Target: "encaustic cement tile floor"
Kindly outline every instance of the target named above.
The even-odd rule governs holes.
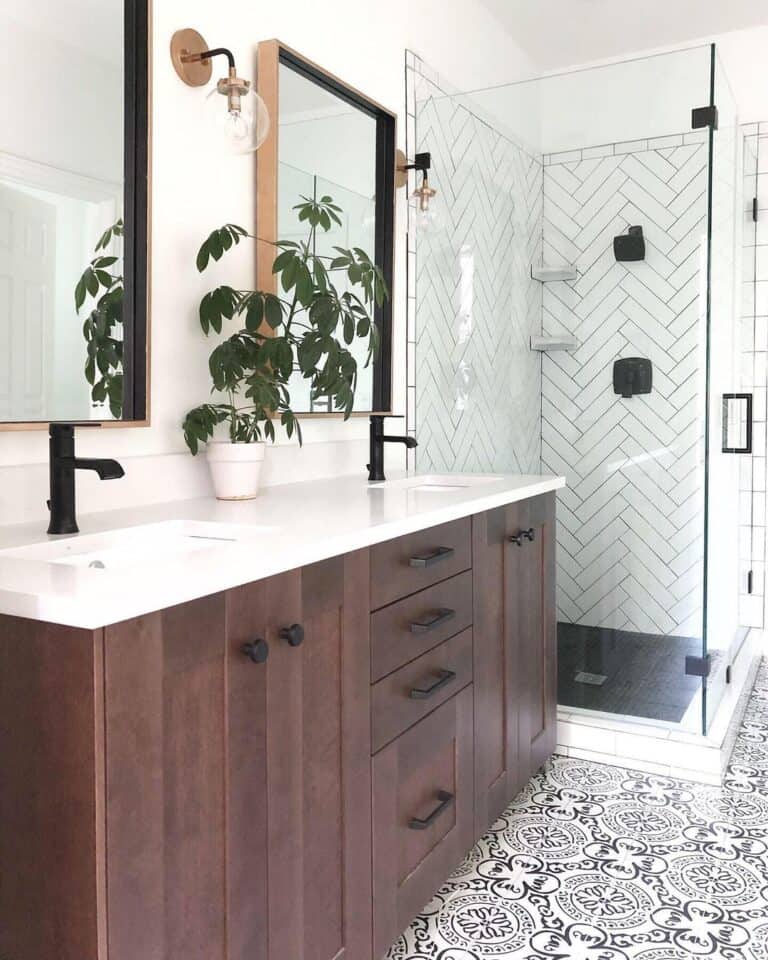
[[[387,955],[387,960],[481,960],[490,956],[524,960],[689,960],[698,956],[728,960],[768,960],[768,665],[761,665],[723,788],[698,785],[590,762],[556,757],[527,787],[471,853]]]

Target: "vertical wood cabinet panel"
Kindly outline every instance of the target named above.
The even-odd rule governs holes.
[[[519,648],[517,622],[519,598],[510,595],[507,582],[516,583],[520,557],[509,544],[507,530],[516,524],[519,504],[477,515],[473,519],[475,737],[475,784],[476,788],[475,833],[477,837],[486,831],[514,797],[527,778],[521,762],[519,725],[521,698],[521,652]]]
[[[507,578],[505,595],[517,601],[519,646],[521,659],[521,690],[523,694],[520,722],[520,745],[525,781],[534,774],[553,753],[556,745],[557,683],[557,654],[555,580],[555,494],[550,494],[520,502],[517,523],[521,530],[534,530],[534,540],[518,548],[519,560],[517,572]]]
[[[547,494],[473,517],[474,633],[476,828],[478,836],[486,831],[521,788],[554,751],[556,730],[557,672],[554,550],[555,494]],[[522,534],[519,545],[512,540]]]
[[[105,629],[105,724],[107,779],[106,803],[109,955],[118,960],[225,960],[225,599],[221,593]]]
[[[103,814],[104,771],[101,685],[102,631],[86,631],[11,617],[0,617],[0,956],[9,960],[106,960],[106,946]]]
[[[281,960],[288,957],[318,960],[370,958],[371,940],[370,688],[369,579],[367,551],[360,551],[230,591],[227,598],[229,755],[228,762],[228,960]],[[242,653],[243,643],[263,638],[270,649],[266,663],[254,663]],[[281,637],[281,630],[294,624],[303,628],[303,641],[295,647]]]

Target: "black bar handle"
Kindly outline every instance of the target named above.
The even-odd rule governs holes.
[[[297,647],[301,645],[305,636],[303,627],[297,623],[290,626],[281,628],[279,633],[280,639],[284,640],[292,647]]]
[[[425,633],[435,629],[455,617],[455,610],[447,608],[442,608],[437,610],[425,619],[414,621],[409,624],[410,632],[415,633]]]
[[[433,695],[456,679],[457,675],[453,670],[438,670],[438,679],[431,686],[425,687],[415,687],[410,690],[410,699],[423,700],[430,699]]]
[[[527,530],[518,532],[517,534],[509,536],[509,542],[521,547],[523,546],[523,541],[526,540],[532,543],[535,539],[535,531],[532,527]]]
[[[426,568],[451,557],[455,554],[455,548],[446,546],[436,548],[432,553],[414,556],[409,559],[409,566],[415,568]]]
[[[246,643],[241,648],[241,652],[253,662],[259,664],[266,662],[269,654],[269,648],[267,643],[263,638],[258,638],[254,640]]]
[[[438,790],[437,795],[439,803],[425,819],[411,818],[408,823],[409,829],[416,830],[425,830],[430,826],[449,808],[454,804],[454,795],[444,790]]]

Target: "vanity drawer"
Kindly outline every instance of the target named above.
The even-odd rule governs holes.
[[[437,646],[446,639],[466,629],[472,622],[472,572],[468,571],[377,611],[371,617],[371,681],[375,682]]]
[[[471,518],[463,518],[373,546],[371,550],[371,608],[375,610],[470,568],[472,564],[471,545]]]
[[[382,750],[373,758],[374,908],[374,956],[380,957],[432,897],[473,844],[473,687],[469,685]]]
[[[473,653],[472,630],[467,629],[376,683],[372,690],[372,749],[374,753],[457,693],[472,680]]]

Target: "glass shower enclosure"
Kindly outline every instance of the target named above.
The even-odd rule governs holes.
[[[741,144],[735,102],[714,46],[704,46],[477,91],[457,91],[414,57],[409,62],[409,153],[431,151],[438,220],[410,233],[408,427],[420,439],[415,461],[419,471],[555,473],[567,477],[567,487],[558,494],[557,559],[559,701],[564,707],[675,724],[705,734],[722,697],[730,665],[744,635],[739,625],[739,476],[746,425],[738,392],[741,199]]]

